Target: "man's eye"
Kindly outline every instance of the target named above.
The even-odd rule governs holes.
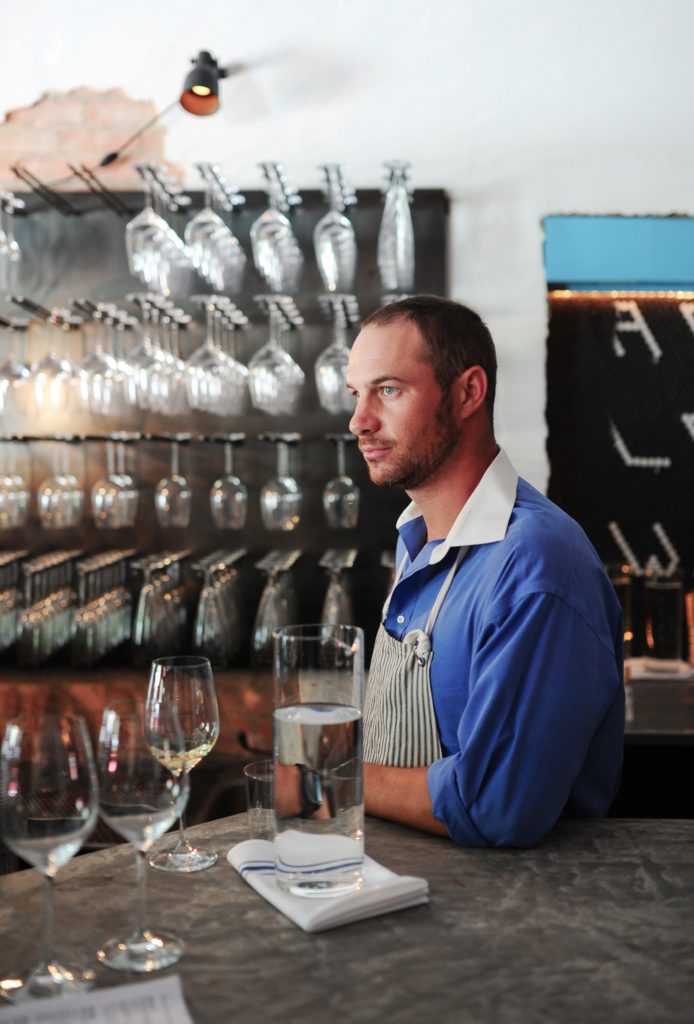
[[[398,389],[394,386],[388,385],[384,385],[382,388],[382,393],[386,396],[392,396],[396,394]]]

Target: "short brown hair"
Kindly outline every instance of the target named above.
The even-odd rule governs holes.
[[[443,391],[447,392],[454,380],[465,370],[473,366],[480,366],[485,372],[488,384],[486,407],[492,423],[496,387],[497,365],[495,346],[489,330],[477,313],[460,303],[434,295],[414,295],[380,307],[362,322],[362,327],[386,325],[400,318],[414,323],[430,349],[432,368],[437,382]]]

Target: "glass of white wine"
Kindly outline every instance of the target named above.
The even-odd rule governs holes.
[[[106,966],[119,971],[151,972],[171,965],[179,960],[184,950],[183,942],[173,934],[154,932],[145,925],[146,909],[146,855],[155,841],[173,825],[185,806],[189,790],[187,778],[171,771],[151,755],[145,731],[145,710],[141,701],[116,701],[104,709],[99,740],[98,762],[101,787],[101,815],[108,825],[132,844],[136,851],[137,915],[134,931],[125,938],[110,938],[97,952],[98,959]],[[175,710],[167,710],[169,746],[183,750],[183,739],[176,722]]]
[[[24,974],[0,980],[0,993],[12,1002],[21,1002],[27,999],[73,993],[92,987],[95,977],[94,970],[60,964],[53,955],[53,882],[58,870],[70,860],[93,830],[98,814],[98,787],[93,755],[86,725],[82,717],[50,712],[35,712],[9,720],[4,731],[0,761],[0,834],[11,851],[40,871],[45,883],[41,962]]]
[[[214,747],[220,732],[220,719],[213,674],[209,659],[199,656],[182,655],[159,658],[152,662],[147,699],[147,736],[151,753],[164,765],[180,777],[187,775]],[[216,863],[217,855],[214,851],[193,846],[186,835],[184,818],[182,814],[179,821],[179,840],[172,850],[151,855],[149,862],[152,867],[165,871],[187,873],[203,870]],[[183,734],[183,749],[179,749],[169,735],[171,720],[166,712],[169,707],[174,707],[177,713],[177,722]]]

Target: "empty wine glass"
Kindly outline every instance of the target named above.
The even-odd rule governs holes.
[[[377,261],[383,290],[395,292],[410,292],[414,285],[415,257],[414,232],[410,208],[410,195],[408,189],[407,174],[410,164],[404,161],[395,160],[385,163],[389,173],[389,182],[384,201],[384,209],[379,230],[377,249]]]
[[[18,285],[22,255],[19,245],[14,236],[14,215],[25,208],[24,200],[17,197],[11,192],[0,190],[0,292],[5,293],[15,291]]]
[[[227,529],[238,530],[243,529],[246,521],[248,492],[246,487],[233,472],[233,446],[242,443],[245,438],[245,434],[232,434],[224,439],[224,476],[214,482],[210,491],[210,505],[212,517],[215,525],[218,529]]]
[[[64,315],[67,311],[54,309],[45,328],[49,335],[49,351],[31,365],[31,376],[33,381],[35,405],[38,413],[68,411],[73,408],[75,395],[80,396],[79,367],[62,350],[71,331],[80,329],[82,323],[81,319]]]
[[[135,929],[127,938],[110,938],[97,952],[98,959],[106,966],[119,971],[152,972],[177,962],[185,951],[182,941],[172,934],[151,931],[146,925],[146,855],[156,840],[164,834],[182,812],[187,801],[189,790],[187,777],[171,770],[151,753],[145,731],[145,715],[140,701],[113,702],[104,709],[100,734],[98,760],[101,785],[101,814],[106,823],[135,847],[137,888]],[[167,750],[182,751],[184,742],[173,710],[161,709],[161,719],[167,723]]]
[[[206,314],[206,336],[202,344],[189,356],[186,366],[186,387],[191,408],[223,415],[236,414],[243,411],[246,401],[249,370],[220,347],[221,333],[225,328],[227,321],[220,305],[226,304],[222,296],[208,295],[193,298],[204,303]]]
[[[30,493],[24,478],[16,472],[16,456],[14,442],[5,442],[3,446],[3,452],[6,456],[3,470],[0,474],[0,529],[10,529],[19,527],[25,524],[28,516]]]
[[[104,529],[119,529],[133,526],[136,516],[139,497],[139,492],[132,477],[125,472],[125,447],[122,437],[115,435],[107,441],[107,475],[96,481],[91,490],[91,510],[96,527]],[[116,471],[116,462],[114,444],[114,440],[118,440],[118,471]]]
[[[160,526],[185,528],[189,525],[192,512],[192,490],[186,479],[179,471],[179,443],[187,439],[187,435],[175,435],[170,440],[170,455],[171,459],[169,476],[161,479],[156,486],[154,497],[156,519]]]
[[[330,292],[349,292],[353,286],[357,256],[357,248],[353,226],[344,213],[345,207],[357,202],[355,193],[346,185],[341,164],[327,164],[322,166],[326,179],[325,194],[331,208],[318,222],[314,230],[313,237],[316,260],[325,288]]]
[[[290,569],[300,555],[300,551],[270,552],[256,566],[268,575],[255,617],[252,633],[251,648],[251,663],[253,668],[260,668],[272,665],[273,653],[273,634],[280,627],[292,624],[297,621],[297,602]]]
[[[305,381],[305,373],[292,357],[285,351],[280,342],[281,333],[302,320],[288,320],[282,311],[281,300],[291,303],[289,297],[270,297],[260,296],[256,299],[262,304],[266,301],[269,318],[269,339],[249,361],[249,386],[253,407],[273,415],[291,414],[296,413]],[[273,299],[280,300],[279,306]]]
[[[81,520],[84,496],[83,491],[76,477],[69,469],[68,456],[69,439],[55,440],[57,445],[53,449],[53,473],[41,483],[37,490],[37,500],[40,525],[45,529],[62,529],[76,527]]]
[[[12,718],[5,727],[0,764],[0,835],[9,848],[39,871],[45,882],[44,912],[41,960],[33,969],[17,977],[0,981],[0,992],[14,1003],[27,999],[73,993],[91,987],[95,976],[93,970],[59,963],[54,956],[53,927],[53,882],[58,870],[72,858],[93,830],[98,812],[98,791],[95,767],[88,732],[83,718],[65,714],[36,712]]]
[[[185,777],[213,748],[219,735],[220,719],[212,668],[207,658],[196,656],[175,656],[156,659],[151,666],[147,699],[147,737],[151,752],[160,762],[180,777]],[[179,818],[179,837],[176,846],[171,850],[153,855],[148,863],[160,870],[181,873],[197,872],[213,865],[217,859],[216,851],[194,847],[186,835],[184,818],[182,812]],[[183,747],[171,741],[169,710],[174,708],[183,739]]]
[[[346,473],[346,445],[355,441],[354,435],[348,434],[329,434],[325,436],[336,444],[337,464],[337,475],[326,484],[323,493],[323,507],[328,527],[339,529],[352,529],[357,526],[359,515],[360,489]]]
[[[354,625],[354,612],[350,592],[342,571],[338,569],[333,569],[328,572],[329,580],[323,604],[321,616],[321,623],[328,625]]]
[[[228,225],[215,207],[224,212],[230,213],[245,200],[236,189],[226,183],[216,166],[211,164],[197,164],[198,169],[206,182],[205,205],[186,225],[184,236],[193,263],[201,276],[216,290],[235,292],[240,289],[247,257]]]
[[[300,196],[287,185],[281,165],[276,163],[262,163],[261,167],[265,176],[269,207],[251,226],[251,239],[254,262],[257,269],[273,292],[292,292],[296,290],[303,263],[303,256],[286,213],[295,205],[302,202]]]
[[[267,481],[261,489],[260,498],[261,519],[265,528],[271,530],[292,531],[299,525],[301,514],[302,492],[297,482],[289,473],[289,447],[302,439],[299,433],[268,433],[260,436],[261,440],[277,444],[276,476]]]
[[[215,553],[201,560],[195,568],[202,572],[204,581],[199,596],[193,630],[193,650],[198,654],[209,659],[213,666],[225,666],[239,652],[245,639],[245,630],[239,602],[237,570],[232,565],[245,552],[241,551],[229,554],[221,552],[217,558]]]
[[[24,411],[25,398],[31,378],[31,371],[24,361],[24,338],[30,322],[26,319],[15,317],[10,318],[0,317],[0,328],[8,330],[8,345],[7,354],[0,366],[0,411],[8,415]]]
[[[126,248],[130,272],[150,287],[165,295],[178,291],[191,265],[185,244],[161,214],[163,209],[173,212],[178,209],[178,202],[174,200],[171,190],[164,187],[161,174],[155,165],[142,164],[136,166],[145,184],[146,201],[143,210],[126,225]],[[155,210],[155,205],[159,205],[159,211]]]
[[[330,308],[333,316],[333,339],[330,345],[322,351],[315,363],[314,372],[317,390],[321,406],[327,411],[334,414],[344,412],[353,413],[355,400],[347,386],[347,371],[350,351],[347,341],[348,322],[358,322],[359,316],[358,305],[355,296],[340,294],[322,297],[321,304]]]

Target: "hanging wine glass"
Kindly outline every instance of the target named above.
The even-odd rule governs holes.
[[[323,604],[321,616],[321,622],[326,625],[354,625],[354,612],[350,593],[343,573],[339,570],[335,569],[328,572],[329,580]]]
[[[350,220],[343,214],[346,207],[357,202],[356,195],[345,183],[342,166],[338,164],[327,164],[322,166],[326,179],[324,193],[330,205],[330,210],[318,222],[314,230],[313,237],[316,260],[325,288],[330,292],[349,292],[353,288],[357,257],[357,248],[354,230]]]
[[[268,575],[266,580],[254,621],[251,643],[251,664],[254,669],[272,666],[273,648],[273,634],[280,627],[292,624],[297,621],[297,601],[290,570],[302,553],[297,550],[283,552],[271,551],[257,563],[256,568]]]
[[[18,287],[22,255],[20,247],[14,235],[14,218],[15,214],[25,209],[25,202],[8,191],[0,190],[0,293],[14,292]]]
[[[0,411],[8,415],[24,411],[25,399],[31,379],[31,371],[24,361],[24,337],[29,325],[29,320],[17,317],[8,318],[0,317],[0,328],[8,331],[7,355],[0,365]]]
[[[170,440],[170,455],[171,459],[169,476],[161,479],[156,486],[154,497],[156,519],[161,527],[186,528],[190,522],[192,511],[192,491],[185,477],[180,473],[179,460],[179,444],[189,439],[189,435],[173,435]]]
[[[188,412],[187,375],[186,363],[180,358],[179,331],[187,327],[192,318],[179,309],[173,308],[158,315],[159,331],[159,345],[156,362],[148,371],[149,405],[152,410],[167,416],[180,416]]]
[[[82,718],[65,714],[35,712],[9,720],[5,728],[0,759],[0,835],[9,848],[39,871],[45,883],[44,920],[41,961],[26,974],[0,982],[0,990],[11,1002],[20,1002],[37,997],[49,997],[79,992],[92,987],[95,977],[94,970],[60,963],[55,959],[53,931],[53,882],[57,873],[76,853],[93,830],[98,815],[98,791],[95,767],[87,728]]]
[[[91,510],[96,527],[103,529],[120,529],[133,526],[137,511],[139,493],[132,477],[125,472],[125,451],[124,436],[116,434],[107,440],[106,448],[107,456],[107,471],[106,476],[96,481],[91,490]],[[116,455],[115,442],[117,442],[118,468],[116,468]]]
[[[203,302],[206,313],[206,340],[188,357],[186,369],[186,383],[189,405],[194,409],[222,415],[239,414],[244,410],[248,388],[249,370],[234,358],[226,354],[220,346],[221,335],[227,321],[220,307],[225,305],[224,297],[211,295],[207,296],[195,296],[193,300]]]
[[[40,524],[45,529],[62,529],[76,527],[81,519],[84,496],[83,491],[76,477],[69,469],[68,448],[71,439],[55,439],[53,451],[53,473],[41,483],[37,490],[37,501]]]
[[[347,385],[347,373],[350,350],[347,341],[348,324],[359,322],[359,310],[356,297],[344,294],[321,296],[320,301],[322,307],[329,310],[333,317],[333,339],[330,345],[322,351],[315,363],[314,370],[316,386],[321,406],[332,414],[345,412],[352,413],[356,402]]]
[[[260,440],[276,443],[277,456],[276,475],[263,485],[260,495],[261,520],[267,530],[293,531],[299,524],[301,516],[302,492],[298,483],[289,473],[289,448],[302,439],[299,433],[268,433],[260,435]]]
[[[402,292],[408,293],[413,289],[415,265],[414,233],[410,208],[410,195],[408,190],[407,171],[410,166],[409,162],[394,160],[384,164],[389,172],[389,183],[385,194],[384,209],[378,235],[377,259],[382,286],[385,291]]]
[[[266,180],[269,208],[255,220],[251,228],[251,239],[254,262],[257,270],[274,292],[294,292],[297,288],[303,262],[303,256],[286,213],[294,206],[301,203],[301,196],[287,185],[281,165],[276,163],[262,163],[261,167]]]
[[[70,316],[69,311],[54,309],[45,329],[49,334],[49,351],[31,365],[31,376],[33,381],[35,405],[38,413],[47,412],[63,412],[72,410],[75,393],[79,396],[79,367],[62,350],[70,332],[81,329],[82,319]]]
[[[355,441],[354,435],[348,434],[327,434],[325,438],[332,441],[336,444],[337,464],[337,475],[326,484],[323,493],[323,505],[325,516],[328,526],[337,529],[352,529],[357,527],[359,515],[360,489],[346,473],[346,445]]]
[[[233,446],[242,444],[245,439],[245,434],[230,434],[224,438],[224,476],[214,482],[210,491],[210,505],[212,517],[215,525],[218,529],[242,530],[245,524],[247,511],[247,488],[233,472]]]
[[[4,443],[3,450],[7,455],[7,460],[3,470],[0,474],[0,530],[17,528],[25,524],[28,516],[30,493],[24,478],[16,472],[15,447],[13,442],[8,441]]]
[[[288,296],[257,296],[256,301],[267,310],[269,321],[269,339],[249,361],[249,386],[252,404],[256,408],[272,415],[291,414],[296,413],[305,381],[304,371],[282,346],[280,342],[281,333],[304,322],[292,301]]]
[[[211,164],[197,164],[198,169],[206,183],[205,206],[186,225],[184,237],[189,249],[191,259],[199,274],[218,292],[235,292],[240,290],[246,261],[246,256],[238,241],[218,210],[229,213],[246,201],[234,187],[229,185],[221,175],[218,166]]]

